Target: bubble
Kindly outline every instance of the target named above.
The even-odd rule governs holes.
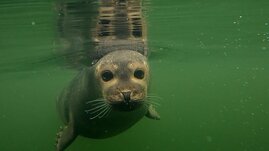
[[[210,136],[206,136],[207,143],[208,141],[209,143],[212,142],[212,137]]]
[[[244,82],[243,82],[242,86],[244,87],[248,86],[249,83],[246,81]]]
[[[6,118],[6,115],[2,114],[4,115],[1,115],[1,118],[4,119]]]

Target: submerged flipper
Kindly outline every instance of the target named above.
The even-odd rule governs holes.
[[[160,120],[160,116],[153,106],[154,105],[149,105],[148,110],[145,116],[151,119],[158,120]]]
[[[57,136],[56,141],[56,151],[63,151],[74,141],[77,136],[77,135],[74,128],[73,120],[70,120],[68,125],[63,128],[62,127],[58,133],[57,132],[56,138]]]
[[[74,130],[68,126],[66,126],[60,130],[61,131],[57,133],[56,144],[56,150],[59,151],[64,151],[75,139],[77,135],[74,132]]]

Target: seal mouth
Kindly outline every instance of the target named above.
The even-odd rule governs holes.
[[[125,101],[115,102],[111,103],[112,107],[117,110],[122,111],[132,111],[140,107],[144,104],[144,101],[140,100],[127,100],[129,101]]]

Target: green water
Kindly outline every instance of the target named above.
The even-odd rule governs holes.
[[[162,98],[159,102],[161,106],[157,108],[161,116],[161,121],[155,121],[144,118],[132,128],[118,136],[102,140],[96,140],[80,137],[67,149],[71,151],[84,151],[88,150],[97,151],[197,151],[269,151],[269,145],[269,15],[269,0],[239,0],[235,1],[191,0],[151,0],[146,7],[147,11],[148,37],[151,54],[149,58],[152,71],[151,93]],[[0,151],[54,151],[55,135],[61,123],[56,111],[55,100],[62,89],[75,75],[77,71],[64,68],[62,57],[56,57],[55,38],[55,17],[53,1],[38,0],[34,1],[2,0],[0,4]]]

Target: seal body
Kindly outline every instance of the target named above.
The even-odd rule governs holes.
[[[148,70],[147,65],[144,64],[146,60],[144,56],[133,51],[128,51],[124,50],[122,51],[118,51],[112,52],[103,58],[95,65],[89,68],[84,68],[63,92],[58,101],[58,109],[63,120],[66,125],[71,123],[78,134],[92,138],[105,138],[120,133],[134,124],[146,114],[147,110],[147,105],[144,101],[147,92],[148,76]],[[124,71],[127,66],[133,64],[138,64],[138,61],[141,61],[139,69],[145,68],[145,74],[143,79],[138,79],[139,83],[135,81],[132,73],[135,72],[130,69],[130,71]],[[108,69],[113,71],[114,80],[104,82],[101,76],[102,70],[106,71]],[[131,92],[129,100],[125,100],[123,93],[128,92]],[[114,70],[112,66],[116,66]]]
[[[137,122],[143,117],[146,116],[152,119],[159,119],[159,115],[147,100],[148,87],[149,81],[149,67],[147,59],[148,54],[141,10],[141,2],[138,0],[100,0],[99,3],[96,26],[91,33],[92,43],[92,49],[88,50],[89,47],[82,45],[83,51],[89,52],[84,54],[90,54],[92,65],[85,65],[80,69],[79,73],[63,91],[57,102],[57,107],[60,115],[65,125],[57,135],[56,147],[58,151],[61,151],[68,147],[78,135],[98,139],[110,137],[118,134],[129,128]],[[72,3],[65,3],[61,9],[63,16],[60,20],[63,25],[60,27],[67,27],[65,19],[68,15],[68,8],[75,8],[68,5],[75,5]],[[75,49],[76,42],[70,40],[71,47],[67,49]],[[72,39],[68,35],[65,39]],[[71,30],[62,29],[62,32]],[[79,9],[81,7],[74,7]]]

